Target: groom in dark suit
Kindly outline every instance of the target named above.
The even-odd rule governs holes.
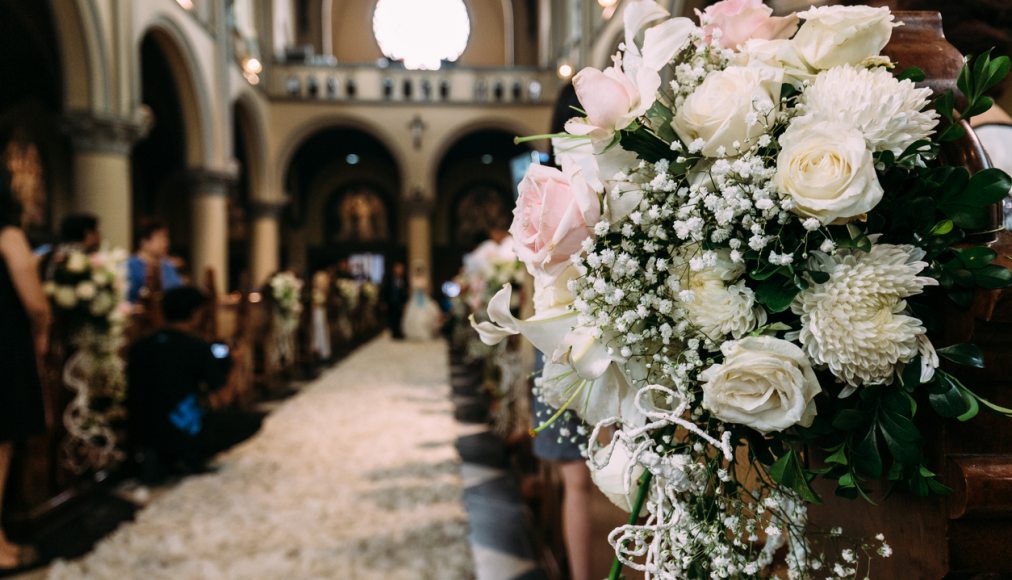
[[[405,306],[408,298],[408,290],[404,264],[400,262],[394,262],[390,274],[385,278],[382,294],[387,310],[387,320],[392,336],[396,341],[404,338],[402,327]]]

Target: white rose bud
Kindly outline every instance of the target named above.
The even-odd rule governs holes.
[[[763,433],[785,430],[795,425],[810,426],[816,414],[814,397],[821,392],[821,387],[808,359],[799,346],[784,340],[765,336],[726,342],[720,348],[725,357],[724,362],[710,367],[700,374],[703,385],[703,406],[721,421],[749,426]]]
[[[704,143],[701,154],[706,157],[718,157],[718,150],[723,146],[726,156],[736,156],[734,142],[744,144],[762,134],[766,130],[761,123],[749,125],[746,119],[749,113],[775,110],[779,104],[781,87],[783,80],[783,70],[764,66],[746,67],[731,66],[724,70],[710,74],[694,92],[687,97],[672,121],[672,126],[682,141],[688,144],[700,138]]]
[[[609,445],[596,451],[593,458],[588,463],[591,470],[591,478],[604,495],[614,504],[626,512],[631,512],[639,489],[638,482],[645,470],[641,464],[631,465],[632,457],[625,444],[614,440]],[[626,479],[628,473],[629,479]]]
[[[68,255],[66,262],[66,269],[70,272],[75,273],[79,273],[83,272],[87,269],[89,264],[88,257],[84,254],[80,252],[74,252]]]
[[[94,298],[96,294],[96,287],[94,283],[89,281],[85,281],[79,283],[76,287],[75,292],[78,299],[87,302]]]
[[[61,308],[69,310],[77,306],[77,295],[74,287],[61,285],[54,290],[53,298],[56,304]]]
[[[89,310],[92,315],[98,317],[108,315],[112,310],[115,304],[115,303],[111,294],[107,292],[103,292],[98,294],[89,306]]]
[[[867,147],[863,134],[857,129],[845,124],[832,122],[813,122],[809,123],[794,123],[780,138],[781,149],[773,182],[780,192],[790,196],[794,203],[793,211],[798,215],[817,218],[824,224],[845,222],[862,215],[874,208],[881,200],[884,192],[876,175],[871,151]]]
[[[851,6],[822,6],[797,14],[804,22],[792,41],[796,50],[809,65],[820,70],[848,64],[856,65],[868,58],[878,56],[889,41],[894,27],[893,16],[887,7]]]

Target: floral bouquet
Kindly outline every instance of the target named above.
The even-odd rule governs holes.
[[[58,251],[55,256],[51,279],[46,283],[45,290],[56,310],[61,313],[73,329],[72,333],[86,326],[104,330],[108,328],[114,318],[123,315],[122,308],[125,303],[125,269],[126,252],[119,250],[102,250],[89,255],[78,249],[73,249],[66,252]]]
[[[287,328],[297,326],[299,315],[302,311],[302,294],[303,282],[292,272],[284,271],[276,274],[271,278],[269,283],[274,301],[277,306],[279,315]]]
[[[461,277],[465,282],[466,294],[465,301],[473,311],[477,312],[485,309],[494,293],[505,284],[522,284],[524,272],[523,265],[517,259],[517,255],[514,250],[512,237],[507,236],[499,242],[488,239],[472,251],[464,256]]]
[[[824,534],[807,527],[806,505],[821,501],[810,484],[816,477],[835,481],[840,496],[868,498],[871,482],[884,478],[918,496],[948,491],[924,463],[923,441],[913,417],[920,410],[965,422],[983,406],[1010,416],[1012,411],[984,399],[939,366],[940,356],[961,365],[984,366],[980,349],[967,343],[935,348],[927,334],[941,325],[939,306],[945,299],[967,308],[976,289],[1007,288],[1012,274],[994,262],[997,253],[967,237],[987,228],[989,211],[1010,193],[1010,178],[994,168],[971,174],[940,160],[941,146],[964,136],[964,121],[992,106],[985,93],[1009,72],[1009,60],[984,54],[968,62],[958,81],[962,107],[951,93],[936,96],[916,85],[925,75],[907,62],[901,72],[882,52],[898,23],[887,8],[824,6],[777,19],[759,0],[723,0],[701,12],[699,23],[669,15],[651,0],[637,0],[625,5],[625,40],[607,70],[584,69],[572,80],[583,109],[553,140],[561,170],[533,165],[521,184],[512,229],[518,255],[535,279],[535,316],[523,321],[511,315],[509,285],[489,302],[489,322],[473,323],[488,345],[520,333],[547,355],[546,368],[537,383],[539,396],[557,409],[570,409],[595,426],[586,450],[594,481],[615,503],[631,512],[630,520],[608,537],[617,557],[612,579],[625,565],[657,578],[765,578],[786,567],[789,577],[854,577],[860,561],[892,551],[881,536],[837,549],[839,530]],[[800,453],[804,445],[825,452],[824,467],[812,469]]]
[[[107,467],[123,458],[113,424],[125,416],[126,381],[124,364],[120,352],[123,342],[123,330],[129,308],[126,298],[125,265],[127,254],[122,250],[102,250],[89,254],[75,248],[67,250],[59,249],[54,256],[51,277],[45,287],[73,350],[63,366],[62,381],[75,395],[64,411],[63,421],[67,431],[63,446],[62,461],[76,473]]]
[[[339,292],[345,306],[348,311],[354,311],[358,306],[361,295],[359,283],[352,279],[344,279],[340,278],[335,281],[335,285]]]

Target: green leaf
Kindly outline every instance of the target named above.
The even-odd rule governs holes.
[[[983,354],[980,348],[973,344],[969,343],[960,343],[937,349],[936,352],[941,356],[955,363],[976,368],[984,368],[984,361]]]
[[[796,492],[806,501],[810,503],[821,503],[821,499],[810,486],[808,478],[795,449],[791,449],[781,457],[770,467],[769,474],[775,481]]]
[[[861,474],[870,478],[876,478],[881,477],[883,469],[883,463],[880,454],[876,428],[872,427],[857,445],[852,456],[854,468]]]
[[[973,272],[974,283],[981,288],[990,289],[1003,289],[1012,286],[1012,272],[1002,266],[996,265],[990,265]]]
[[[903,370],[899,375],[900,381],[905,389],[911,391],[919,385],[921,384],[920,375],[921,360],[919,355],[907,363]]]
[[[951,418],[960,416],[968,411],[969,407],[961,390],[956,384],[949,380],[947,375],[939,373],[929,389],[929,402],[934,410],[942,417]]]
[[[954,226],[953,220],[949,219],[939,221],[939,222],[933,226],[929,232],[930,235],[936,236],[940,236],[945,235],[951,232]]]
[[[989,220],[989,214],[986,207],[951,201],[947,201],[939,204],[938,208],[958,226],[971,231],[977,230],[981,230],[987,227]]]
[[[920,82],[924,81],[926,77],[924,71],[918,67],[914,66],[906,69],[899,73],[896,77],[900,81],[909,79],[914,82]]]
[[[865,422],[866,418],[865,414],[855,409],[841,409],[835,416],[832,422],[833,427],[841,431],[852,431],[857,429]]]
[[[973,291],[968,289],[961,289],[957,288],[948,292],[948,296],[954,303],[962,308],[967,309],[972,305],[974,296]]]
[[[766,280],[773,276],[783,272],[789,272],[788,268],[784,266],[779,266],[771,267],[771,264],[765,262],[755,269],[749,274],[751,278],[757,281],[761,281]]]
[[[961,389],[961,393],[968,408],[966,412],[958,416],[957,420],[961,422],[967,421],[975,417],[979,412],[979,405],[975,397],[969,395],[966,391]]]
[[[950,90],[938,96],[935,101],[935,109],[940,115],[951,123],[953,118],[953,112],[955,104],[955,94]]]
[[[970,179],[965,192],[960,198],[959,202],[977,205],[991,205],[999,202],[1009,195],[1012,188],[1012,179],[1000,169],[990,168],[976,172]]]
[[[989,264],[997,257],[997,253],[990,248],[983,246],[978,246],[959,250],[957,254],[960,261],[968,269],[972,270],[981,268]]]
[[[944,166],[935,169],[931,174],[932,180],[938,180],[938,186],[941,193],[941,201],[955,201],[966,189],[970,181],[970,174],[965,168],[959,167]]]
[[[830,277],[829,273],[820,271],[810,271],[808,273],[813,281],[817,284],[821,284],[825,283],[829,281]]]
[[[776,313],[781,312],[789,308],[794,299],[800,291],[800,290],[793,280],[778,277],[765,280],[760,284],[756,290],[756,300],[772,312]]]
[[[841,444],[838,449],[833,453],[825,458],[825,463],[837,464],[847,466],[848,462],[845,446]]]
[[[939,136],[939,141],[944,142],[949,142],[957,140],[965,136],[966,132],[963,126],[958,124],[952,124],[945,129]]]

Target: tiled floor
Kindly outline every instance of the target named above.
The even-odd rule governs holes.
[[[451,359],[451,384],[456,411],[455,416],[461,426],[457,446],[463,462],[461,471],[465,486],[464,501],[470,524],[470,541],[474,554],[478,580],[544,580],[548,578],[537,562],[534,548],[524,526],[524,509],[515,480],[508,470],[508,457],[502,440],[489,431],[487,414],[488,404],[478,393],[479,377],[458,360]]]

